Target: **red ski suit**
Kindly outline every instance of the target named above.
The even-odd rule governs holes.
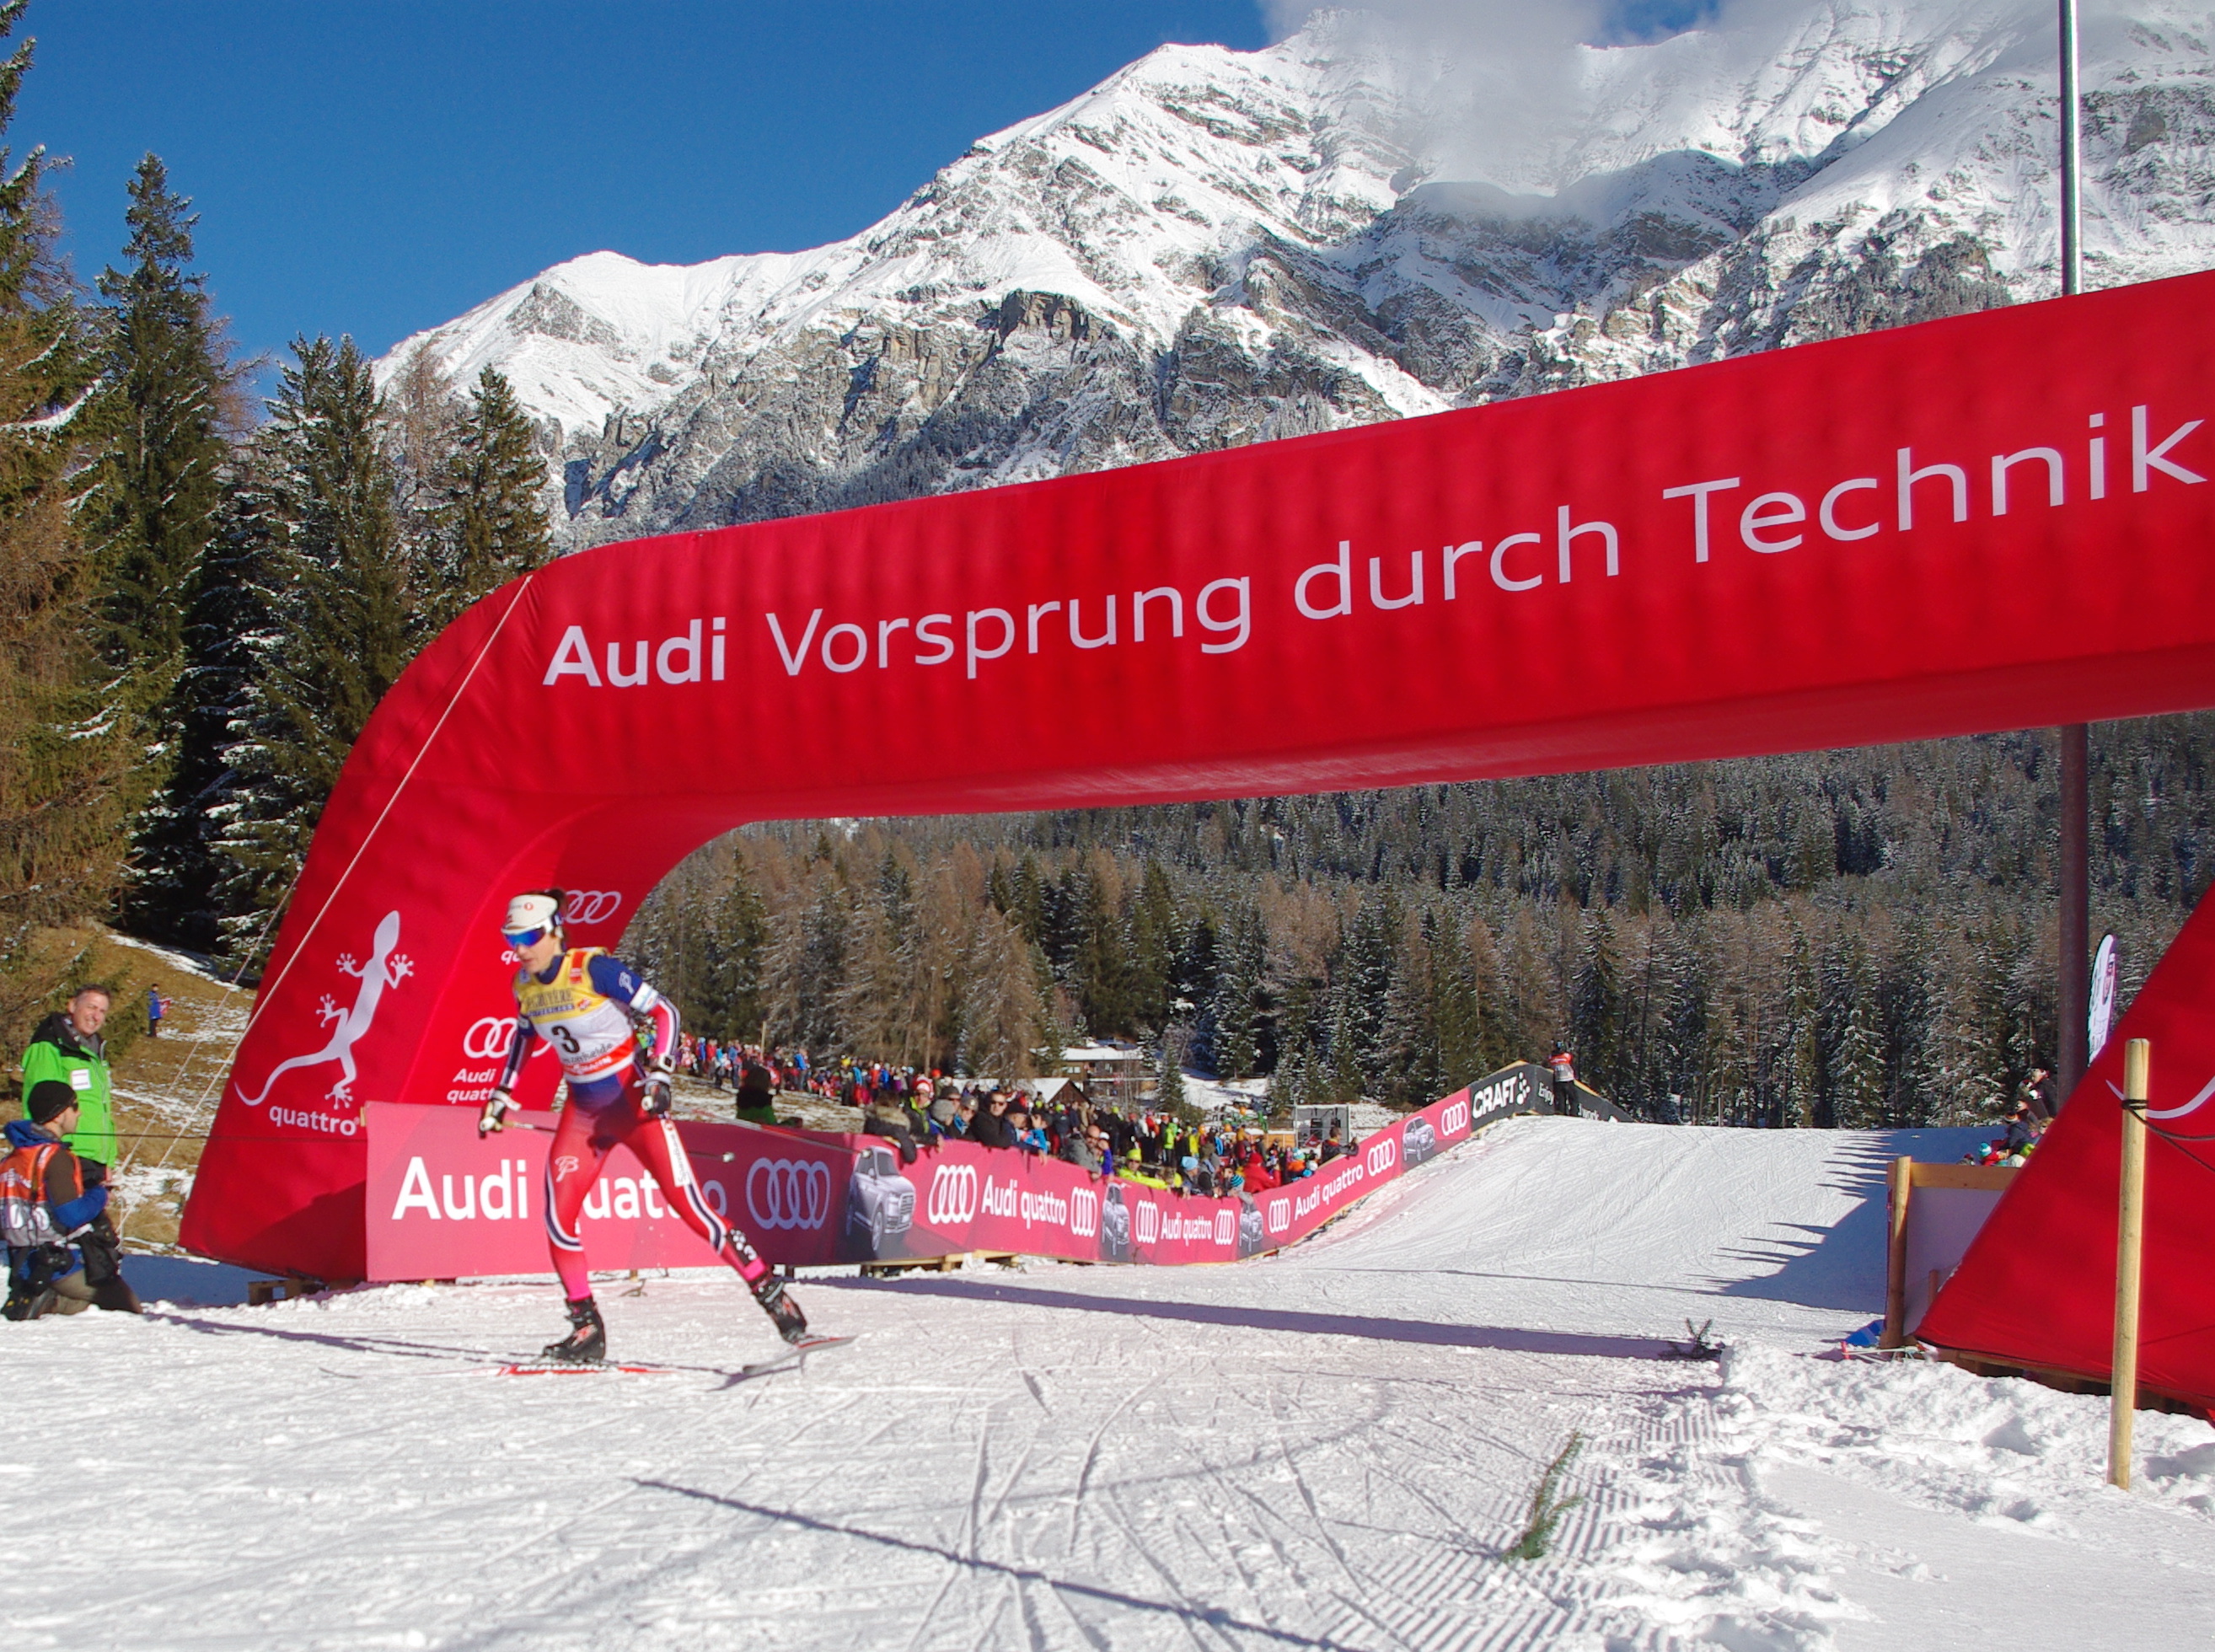
[[[582,1207],[615,1145],[628,1145],[648,1172],[677,1215],[752,1287],[770,1271],[742,1234],[717,1214],[702,1195],[673,1126],[666,1117],[648,1118],[641,1106],[647,1078],[631,1017],[651,1017],[658,1051],[675,1048],[678,1026],[674,1007],[633,970],[596,949],[564,952],[540,975],[519,971],[515,980],[518,1016],[500,1089],[511,1091],[533,1044],[543,1036],[551,1044],[564,1070],[568,1097],[547,1159],[543,1208],[552,1260],[570,1301],[590,1296],[589,1271],[580,1225]]]
[[[590,1295],[589,1274],[580,1222],[583,1204],[602,1173],[608,1154],[619,1144],[628,1146],[662,1191],[672,1211],[752,1287],[770,1271],[739,1231],[720,1218],[702,1195],[673,1124],[666,1118],[647,1118],[641,1110],[642,1081],[630,1075],[615,1101],[596,1106],[586,1103],[573,1092],[560,1121],[548,1155],[543,1207],[551,1256],[569,1300]]]

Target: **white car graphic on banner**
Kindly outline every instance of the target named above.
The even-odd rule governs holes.
[[[858,1228],[867,1231],[873,1255],[880,1252],[887,1238],[910,1231],[917,1200],[914,1184],[901,1173],[894,1150],[889,1147],[868,1147],[857,1154],[849,1190],[847,1229]]]
[[[1126,1200],[1124,1188],[1120,1183],[1110,1182],[1106,1188],[1106,1200],[1101,1213],[1100,1235],[1100,1254],[1104,1261],[1126,1262],[1132,1259],[1132,1225],[1131,1212]]]

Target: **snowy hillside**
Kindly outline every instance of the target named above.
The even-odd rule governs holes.
[[[1064,107],[980,140],[887,218],[850,240],[805,252],[733,256],[692,267],[646,267],[611,251],[577,258],[394,350],[384,372],[420,347],[458,380],[497,365],[542,422],[556,530],[569,546],[1113,465],[1526,393],[2052,293],[2057,289],[2052,8],[1990,0],[1748,8],[1735,28],[1630,47],[1564,49],[1553,78],[1384,35],[1360,14],[1326,14],[1267,51],[1166,46]],[[2145,0],[2133,21],[2095,20],[2086,36],[2089,283],[2097,286],[2215,264],[2215,14],[2187,0]]]
[[[99,1587],[74,1565],[11,1567],[0,1592],[16,1641],[30,1647],[825,1648],[1580,1649],[2155,1649],[2200,1644],[2215,1615],[2215,1431],[2194,1419],[2139,1417],[2141,1489],[2127,1498],[2100,1486],[2105,1403],[1926,1365],[1852,1366],[1813,1357],[1882,1301],[1882,1163],[1899,1150],[1950,1158],[1964,1138],[1665,1127],[1514,1120],[1391,1184],[1335,1230],[1279,1257],[1191,1270],[1031,1266],[887,1280],[807,1278],[799,1291],[818,1323],[863,1338],[795,1375],[732,1385],[725,1373],[776,1346],[726,1275],[602,1286],[616,1354],[669,1367],[664,1374],[501,1378],[493,1370],[558,1327],[552,1284],[383,1287],[259,1310],[163,1308],[144,1321],[95,1314],[0,1329],[18,1395],[95,1395],[96,1420],[63,1425],[28,1401],[0,1418],[0,1462],[20,1478],[0,1532],[19,1557],[98,1538]],[[1590,1440],[1568,1488],[1582,1497],[1544,1562],[1506,1561],[1541,1472],[1575,1430]],[[1727,1366],[1662,1359],[1690,1317],[1732,1344]],[[142,1289],[186,1288],[190,1265],[140,1259]]]

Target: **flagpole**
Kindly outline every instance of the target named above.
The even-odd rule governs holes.
[[[2072,1094],[2089,1064],[2089,979],[2087,953],[2089,942],[2089,727],[2080,723],[2059,730],[2059,1023],[2053,1104],[2057,1110]],[[2063,296],[2077,296],[2082,286],[2079,59],[2077,0],[2059,0],[2060,105],[2060,278]]]

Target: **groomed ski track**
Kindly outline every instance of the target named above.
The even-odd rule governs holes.
[[[776,1346],[725,1275],[601,1284],[614,1355],[676,1370],[527,1384],[491,1374],[559,1329],[550,1284],[386,1287],[256,1310],[180,1308],[1,1327],[11,1403],[0,1424],[4,1622],[23,1648],[1920,1648],[2195,1645],[2215,1615],[2215,1432],[2194,1419],[2140,1416],[2144,1489],[2128,1500],[2099,1487],[2105,1403],[1927,1366],[1885,1367],[1810,1358],[1882,1305],[1882,1164],[1894,1153],[1957,1157],[1967,1134],[1746,1132],[1512,1120],[1384,1189],[1324,1235],[1279,1256],[1207,1268],[992,1268],[899,1280],[812,1280],[800,1293],[819,1326],[863,1336],[793,1373],[729,1386],[722,1376]],[[1574,1430],[1589,1439],[1551,1557],[1506,1562],[1540,1473]],[[1724,1365],[1662,1359],[1690,1318],[1733,1346]],[[177,1289],[191,1270],[147,1261],[141,1277]]]

